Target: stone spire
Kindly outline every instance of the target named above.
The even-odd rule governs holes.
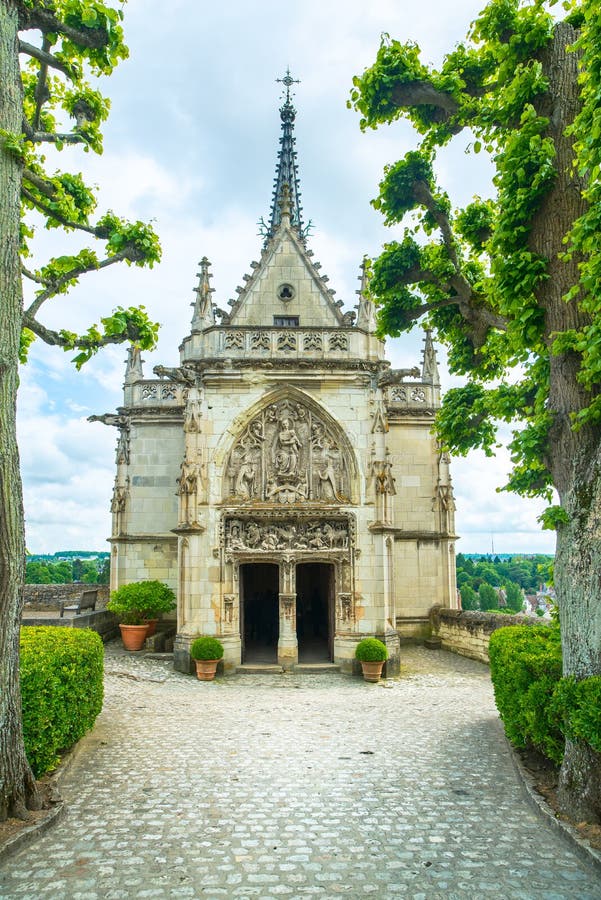
[[[125,384],[129,385],[143,379],[143,371],[141,353],[141,349],[133,344],[131,344],[128,349],[128,354],[126,363],[125,378]]]
[[[440,380],[438,367],[436,353],[432,339],[432,332],[428,328],[425,333],[424,348],[422,358],[422,381],[436,386],[440,385]]]
[[[289,190],[286,204],[290,212],[290,224],[298,233],[301,239],[305,239],[305,231],[302,220],[302,207],[300,201],[300,188],[296,158],[294,130],[296,111],[291,100],[290,88],[295,83],[300,83],[291,77],[289,69],[286,75],[277,81],[282,83],[285,88],[284,102],[280,109],[282,128],[270,214],[269,224],[265,224],[265,247],[282,221],[282,211],[283,189],[286,184]]]
[[[361,264],[361,274],[359,277],[360,285],[360,289],[356,292],[359,296],[357,327],[371,333],[375,332],[377,323],[376,322],[375,308],[368,289],[368,261],[365,256]]]
[[[192,304],[194,311],[191,326],[192,332],[200,331],[210,327],[215,324],[215,318],[211,296],[214,289],[210,287],[210,279],[212,276],[209,271],[210,262],[205,255],[199,263],[201,269],[198,274],[199,280],[198,286],[195,290],[196,295],[196,301]]]

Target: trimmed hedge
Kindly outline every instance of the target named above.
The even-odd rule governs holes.
[[[59,628],[51,626],[33,626],[21,628],[20,673],[25,747],[28,760],[36,778],[55,767],[59,761],[59,753],[68,749],[80,739],[93,725],[102,708],[103,696],[103,646],[99,635],[93,631],[81,629]]]
[[[510,626],[496,631],[491,635],[489,647],[491,677],[493,682],[496,704],[508,738],[517,747],[534,749],[559,765],[563,758],[565,738],[585,740],[596,752],[601,752],[601,675],[577,681],[572,678],[562,678],[562,657],[559,626],[555,623],[549,626]]]
[[[379,662],[387,660],[388,656],[388,650],[385,644],[376,638],[363,638],[357,645],[355,649],[355,658],[360,661],[371,662]]]

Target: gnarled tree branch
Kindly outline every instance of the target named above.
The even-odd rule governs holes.
[[[19,30],[37,29],[43,33],[60,34],[67,37],[80,47],[95,48],[101,48],[108,43],[109,38],[105,29],[84,27],[76,28],[67,24],[55,15],[52,8],[47,7],[43,8],[38,4],[32,7],[26,5],[22,2],[18,2]]]
[[[415,81],[411,82],[399,83],[392,89],[392,98],[396,105],[403,108],[427,105],[435,108],[436,112],[434,117],[435,121],[440,123],[447,122],[459,112],[460,106],[452,95],[437,89],[428,81]],[[452,134],[458,134],[464,126],[458,124],[453,124],[450,129]]]
[[[56,69],[64,73],[67,77],[72,78],[72,73],[70,67],[61,61],[56,57],[43,48],[39,48],[20,39],[19,42],[19,52],[30,56],[38,60],[46,66]]]
[[[75,267],[62,275],[53,282],[40,282],[49,284],[47,289],[38,294],[36,298],[24,313],[24,325],[25,323],[25,317],[30,318],[36,315],[43,304],[49,299],[57,294],[63,285],[85,273],[102,269],[121,261],[127,257],[125,250],[112,256],[104,259],[97,263]]]
[[[83,231],[98,237],[103,236],[92,226],[90,226],[70,220],[40,201],[39,199],[26,188],[22,185],[21,192],[22,196],[28,200],[43,214],[53,218],[64,226]]]

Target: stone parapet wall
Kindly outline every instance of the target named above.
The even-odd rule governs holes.
[[[79,598],[83,590],[98,590],[98,596],[97,609],[104,609],[109,598],[109,586],[104,584],[92,584],[72,583],[70,584],[26,584],[24,588],[24,605],[26,610],[37,610],[41,611],[59,609],[61,601],[75,600]]]
[[[491,634],[499,628],[515,625],[533,626],[542,624],[540,620],[518,614],[510,615],[471,611],[456,610],[435,606],[430,611],[432,636],[440,638],[443,649],[489,664],[488,646]]]

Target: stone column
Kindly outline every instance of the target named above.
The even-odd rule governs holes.
[[[278,652],[278,664],[288,670],[298,663],[298,643],[296,631],[296,593],[279,593],[279,629]]]

